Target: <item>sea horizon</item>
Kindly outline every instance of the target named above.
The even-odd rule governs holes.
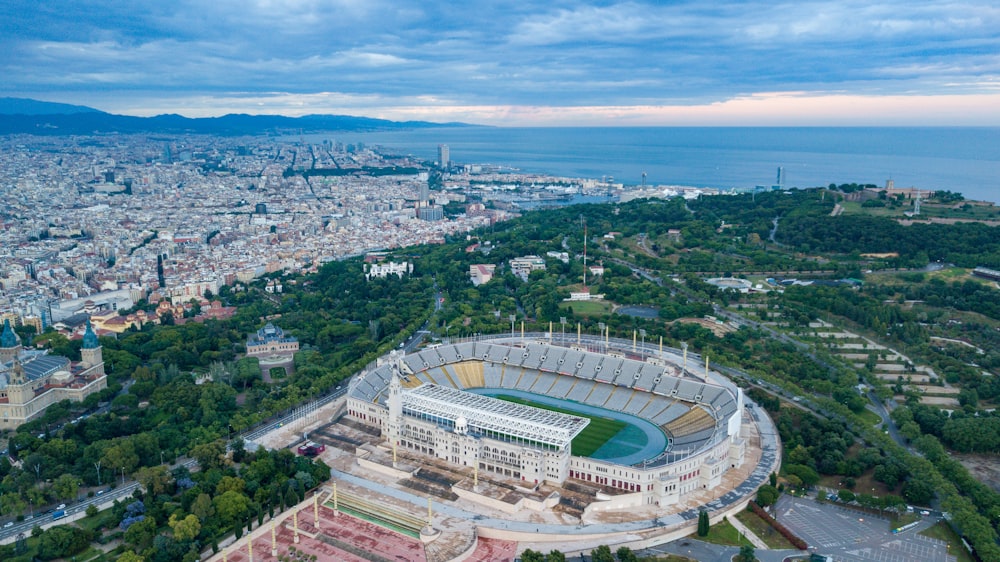
[[[303,135],[312,142],[326,140],[377,145],[428,161],[436,161],[438,144],[448,144],[452,161],[457,164],[489,164],[515,168],[524,172],[583,178],[612,178],[627,185],[641,185],[644,171],[646,186],[675,185],[724,189],[776,184],[778,167],[783,167],[786,187],[809,188],[848,183],[883,185],[890,179],[896,186],[959,192],[967,199],[1000,202],[1000,127],[895,126],[891,127],[684,126],[656,127],[502,127],[470,125],[372,132],[334,132]]]

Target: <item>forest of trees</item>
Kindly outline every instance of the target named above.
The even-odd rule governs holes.
[[[948,509],[971,542],[986,553],[1000,523],[1000,499],[944,451],[996,452],[1000,446],[1000,418],[979,411],[979,403],[1000,397],[1000,377],[982,377],[970,363],[986,368],[1000,365],[999,336],[989,322],[1000,320],[1000,292],[974,280],[954,283],[905,271],[891,282],[848,287],[798,286],[760,300],[794,327],[827,315],[926,355],[945,379],[963,384],[963,408],[949,415],[910,400],[893,414],[899,427],[924,456],[917,458],[858,420],[867,402],[854,388],[866,373],[833,358],[822,348],[808,351],[749,325],[720,337],[700,325],[672,321],[703,316],[742,297],[703,282],[694,272],[735,275],[755,271],[816,271],[821,279],[855,275],[873,263],[862,252],[899,252],[899,258],[880,258],[879,265],[913,267],[940,260],[966,266],[1000,266],[1000,239],[991,228],[975,224],[902,226],[892,220],[866,216],[829,216],[835,200],[817,189],[741,196],[645,201],[540,211],[469,234],[472,239],[490,243],[491,252],[468,251],[465,236],[447,243],[394,250],[391,258],[414,261],[414,275],[365,281],[360,258],[326,264],[314,276],[283,275],[284,294],[264,297],[263,278],[240,290],[225,286],[217,297],[239,310],[232,320],[145,327],[101,340],[110,387],[82,403],[62,402],[9,436],[10,448],[21,468],[0,457],[0,515],[12,515],[73,498],[110,483],[120,468],[154,490],[117,507],[107,518],[105,530],[117,527],[127,548],[152,560],[180,559],[288,503],[325,478],[323,465],[276,453],[239,451],[227,462],[222,453],[229,437],[328,390],[414,333],[427,321],[437,338],[510,331],[509,314],[531,331],[547,331],[550,325],[596,333],[598,322],[606,324],[612,337],[631,338],[639,329],[673,347],[685,342],[695,351],[801,394],[811,395],[825,417],[785,408],[769,395],[752,395],[774,415],[785,446],[784,478],[793,485],[809,486],[830,475],[848,484],[868,472],[903,501],[924,505],[935,498]],[[269,317],[301,342],[294,374],[265,385],[254,360],[242,358],[246,336],[260,327]],[[590,264],[603,262],[606,274],[587,283],[615,304],[651,306],[658,311],[657,319],[589,312],[563,300],[582,286],[584,242]],[[949,324],[949,330],[981,338],[985,353],[960,348],[940,350],[930,342],[931,327],[939,324],[944,310],[979,314],[981,320]],[[504,266],[511,257],[567,251],[570,263],[546,257],[547,268],[522,281]],[[24,330],[22,337],[78,360],[80,344],[52,331],[37,335]],[[53,557],[95,537],[62,530],[40,535]],[[476,288],[468,280],[470,264],[498,264],[495,280]],[[198,459],[201,471],[166,471],[163,464],[183,456]],[[73,423],[65,423],[107,401],[107,411]],[[441,311],[433,311],[438,292],[443,299]],[[920,306],[901,307],[902,301],[922,301]]]

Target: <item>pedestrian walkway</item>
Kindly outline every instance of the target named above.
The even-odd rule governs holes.
[[[767,550],[768,548],[767,544],[761,539],[751,530],[735,517],[731,517],[728,521],[751,542],[754,547],[758,549]]]

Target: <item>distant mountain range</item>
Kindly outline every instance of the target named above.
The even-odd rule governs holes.
[[[219,117],[203,118],[189,118],[174,114],[140,117],[111,114],[84,106],[47,102],[23,98],[0,98],[0,134],[79,135],[106,133],[158,133],[191,134],[244,135],[330,131],[360,131],[467,126],[463,123],[436,123],[421,121],[409,121],[401,122],[363,117],[340,115],[309,115],[298,117],[267,115],[230,114]]]
[[[64,114],[91,113],[100,113],[100,111],[90,107],[42,101],[25,98],[17,98],[5,97],[0,99],[0,116],[13,115],[45,115]]]

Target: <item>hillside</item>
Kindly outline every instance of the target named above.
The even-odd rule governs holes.
[[[0,134],[78,135],[82,134],[125,133],[213,134],[224,135],[277,134],[328,131],[359,131],[468,126],[462,123],[436,123],[421,121],[400,122],[381,119],[343,115],[309,115],[298,117],[269,115],[228,114],[220,117],[192,118],[171,114],[143,117],[110,114],[87,107],[38,101],[20,98],[2,98],[0,102]]]

